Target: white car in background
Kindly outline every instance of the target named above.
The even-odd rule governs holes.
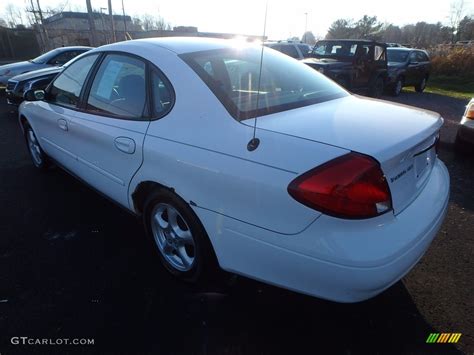
[[[217,267],[295,291],[340,302],[355,302],[375,296],[404,276],[421,258],[438,232],[446,213],[449,195],[449,176],[445,165],[437,158],[436,144],[443,121],[439,114],[352,95],[310,67],[276,51],[265,48],[260,80],[261,47],[220,40],[185,38],[164,38],[122,42],[97,48],[78,58],[54,80],[47,91],[28,91],[19,111],[20,121],[34,165],[43,170],[53,161],[133,213],[141,216],[164,267],[182,280],[198,282],[208,277]]]
[[[467,151],[469,147],[474,147],[474,97],[466,107],[466,109],[463,117],[461,120],[457,133],[455,144],[456,149],[461,152]]]

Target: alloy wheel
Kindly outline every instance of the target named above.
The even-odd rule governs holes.
[[[188,224],[175,207],[165,203],[158,203],[153,209],[151,215],[151,228],[155,243],[166,262],[172,267],[177,270],[183,272],[191,270],[195,261],[195,243],[193,235]]]
[[[28,147],[34,162],[36,166],[40,166],[42,164],[43,160],[41,149],[34,133],[30,128],[27,133],[27,137]]]

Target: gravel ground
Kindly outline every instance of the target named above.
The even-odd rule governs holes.
[[[335,352],[343,354],[363,353],[448,354],[474,354],[473,286],[474,186],[474,160],[470,157],[457,157],[450,148],[465,102],[435,95],[404,93],[395,101],[441,112],[445,120],[440,156],[449,168],[452,184],[449,212],[441,231],[424,258],[406,278],[372,300],[356,304],[337,304],[301,295],[239,277],[224,288],[197,289],[178,283],[158,268],[157,260],[145,241],[138,221],[58,169],[41,174],[30,163],[14,116],[8,114],[4,99],[0,98],[0,282],[0,354],[87,354],[150,354],[305,354]],[[10,345],[13,336],[48,338],[95,338],[95,345],[83,346]],[[459,332],[463,334],[458,344],[426,344],[425,340],[430,332]]]

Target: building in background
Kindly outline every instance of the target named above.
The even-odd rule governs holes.
[[[77,12],[61,12],[45,19],[44,23],[48,36],[48,47],[55,48],[61,46],[79,45],[90,46],[92,42],[87,13]],[[95,12],[92,14],[95,26],[97,40],[99,45],[109,44],[113,41],[112,31],[109,16],[105,14]],[[125,40],[126,33],[133,34],[137,32],[143,31],[141,27],[133,23],[131,16],[113,15],[116,35],[117,40]]]
[[[38,24],[29,29],[22,28],[12,29],[0,27],[0,62],[4,61],[8,62],[27,59],[35,57],[42,53],[61,46],[91,46],[93,42],[89,24],[88,14],[84,12],[62,12],[43,19],[43,26]],[[191,26],[178,26],[170,30],[156,30],[144,31],[137,21],[133,21],[131,16],[113,15],[115,31],[117,41],[132,39],[159,37],[175,37],[179,36],[196,37],[204,37],[228,39],[237,37],[245,38],[249,41],[263,41],[267,39],[260,36],[211,32],[199,32],[197,27]],[[95,27],[96,41],[99,46],[113,42],[113,37],[110,20],[108,14],[95,12],[92,15]]]

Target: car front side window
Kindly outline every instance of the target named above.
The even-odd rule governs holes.
[[[146,100],[146,96],[145,63],[141,60],[130,56],[117,54],[110,54],[103,61],[93,81],[87,101],[87,110],[92,112],[126,118],[139,118],[143,116]]]
[[[91,54],[76,61],[70,65],[55,79],[50,88],[48,95],[48,101],[57,104],[68,107],[76,107],[78,103],[80,94],[84,83],[89,72],[99,55],[97,54]]]

